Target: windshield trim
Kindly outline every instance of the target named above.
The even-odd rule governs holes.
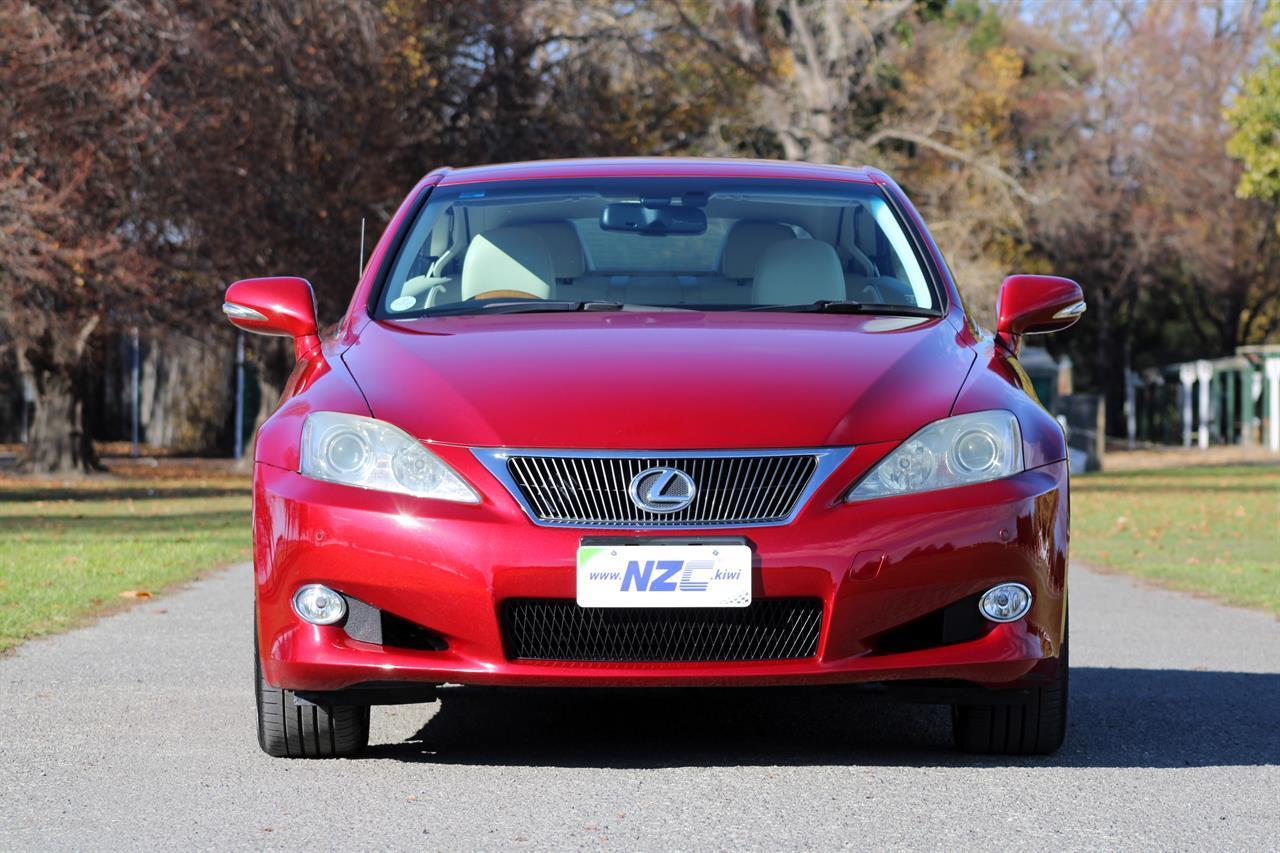
[[[462,315],[435,315],[419,313],[392,314],[382,309],[383,295],[391,273],[399,259],[405,241],[413,231],[428,204],[438,191],[465,193],[467,182],[433,184],[425,187],[401,223],[382,259],[365,305],[366,312],[371,319],[382,321],[412,320],[435,316],[466,316]],[[945,317],[952,307],[948,291],[931,252],[927,248],[913,220],[904,213],[897,197],[881,183],[810,178],[813,182],[874,188],[883,198],[907,237],[926,278],[936,304],[932,309],[918,309],[921,315]],[[571,186],[597,180],[643,183],[656,181],[714,180],[722,176],[710,175],[637,176],[602,174],[589,176],[524,178],[501,180],[485,180],[486,184],[505,184],[515,187],[535,185],[540,188],[557,185]],[[736,176],[724,178],[734,183],[741,182],[775,187],[794,183],[797,178],[770,176]],[[746,309],[714,310],[693,306],[693,310],[705,310],[709,313],[729,313]]]

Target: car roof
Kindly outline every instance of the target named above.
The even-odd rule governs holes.
[[[430,175],[440,175],[440,186],[481,182],[613,177],[681,177],[760,178],[839,181],[874,184],[885,181],[883,173],[868,167],[850,167],[772,160],[699,158],[618,157],[531,161],[458,168],[445,167],[434,171]]]

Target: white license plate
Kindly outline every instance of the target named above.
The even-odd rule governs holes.
[[[578,549],[576,595],[577,604],[584,607],[745,607],[751,603],[752,550],[744,545],[712,545],[584,545]]]

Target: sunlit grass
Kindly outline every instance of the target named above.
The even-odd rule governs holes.
[[[1174,588],[1206,593],[1229,603],[1265,608],[1280,614],[1280,465],[1197,467],[1095,474],[1075,477],[1072,484],[1072,556],[1093,565],[1151,578]]]
[[[0,651],[13,646],[22,640],[72,627],[92,615],[109,611],[132,599],[190,579],[205,571],[249,556],[250,485],[247,477],[205,476],[156,479],[105,477],[63,482],[16,479],[0,480]]]

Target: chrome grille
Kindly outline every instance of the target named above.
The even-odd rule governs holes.
[[[558,451],[474,451],[492,472],[505,484],[535,522],[545,525],[644,528],[684,528],[780,524],[791,520],[818,485],[848,454],[848,448],[840,449],[661,453]],[[696,492],[688,506],[673,512],[656,512],[640,508],[628,493],[629,486],[639,474],[655,468],[675,468],[692,478]]]

